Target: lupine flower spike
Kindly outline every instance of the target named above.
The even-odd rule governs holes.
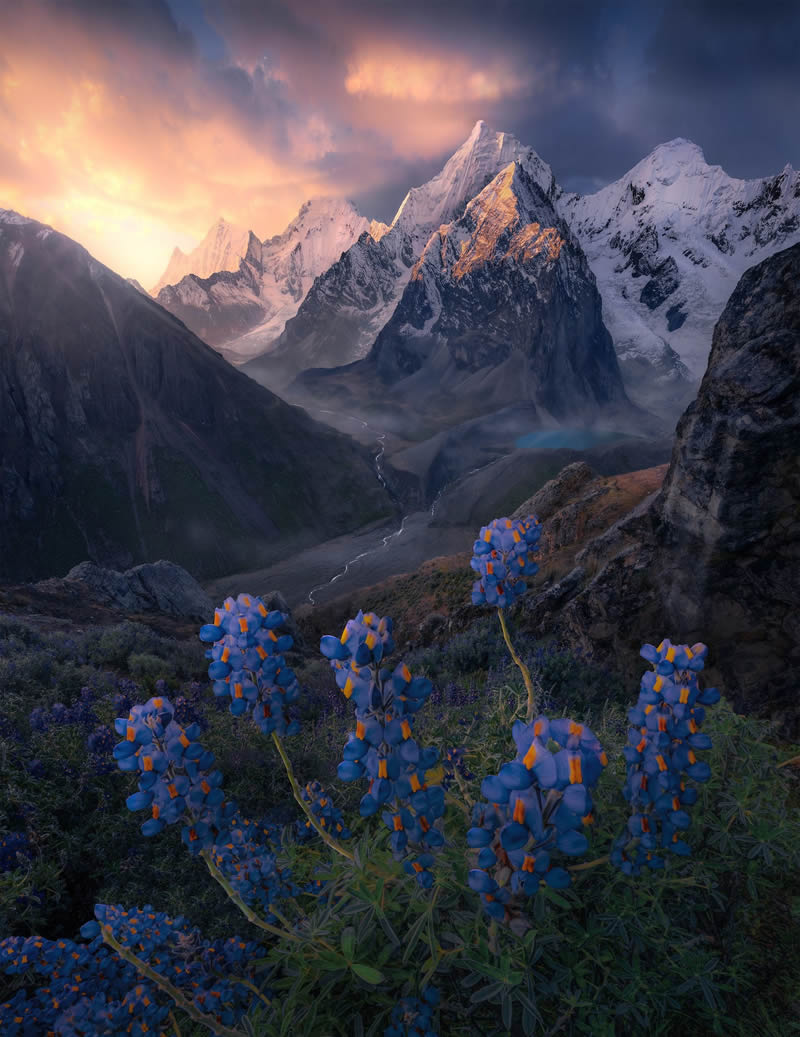
[[[275,732],[281,737],[298,733],[299,723],[288,718],[288,707],[299,698],[300,690],[294,672],[286,664],[282,654],[293,645],[292,635],[275,632],[286,622],[286,615],[276,610],[268,611],[260,598],[241,593],[236,599],[228,597],[221,608],[216,609],[214,623],[203,626],[199,634],[200,640],[213,646],[205,652],[211,661],[208,671],[215,695],[223,699],[230,697],[230,712],[237,717],[250,713],[254,722],[265,735]]]
[[[589,790],[595,786],[608,758],[590,728],[568,719],[549,720],[541,715],[530,725],[517,720],[511,731],[518,750],[515,758],[501,767],[498,774],[485,777],[480,790],[488,802],[475,804],[472,827],[467,834],[467,844],[478,851],[477,867],[469,872],[468,881],[471,888],[480,894],[485,911],[494,919],[524,927],[528,924],[521,907],[525,898],[536,893],[542,883],[561,889],[571,884],[570,873],[553,858],[556,851],[571,857],[585,853],[589,844],[583,829],[593,822],[593,804]],[[563,748],[553,753],[547,746],[551,738]]]
[[[496,606],[504,639],[514,662],[521,671],[528,696],[527,721],[531,721],[536,711],[535,693],[529,670],[517,654],[511,641],[503,610],[528,590],[524,577],[535,575],[539,568],[535,558],[538,553],[542,525],[534,514],[524,519],[514,521],[506,517],[492,520],[489,525],[481,528],[478,539],[474,542],[471,566],[480,576],[473,586],[472,600],[475,605],[487,604]]]
[[[319,648],[329,660],[343,694],[355,704],[356,728],[344,748],[337,774],[343,782],[368,778],[368,788],[359,805],[362,817],[372,816],[382,808],[382,817],[391,834],[391,849],[399,860],[412,851],[418,855],[403,865],[424,888],[434,883],[430,867],[434,859],[431,852],[444,844],[443,834],[434,824],[444,814],[443,770],[435,767],[439,754],[437,748],[421,748],[413,736],[414,716],[432,693],[432,684],[427,678],[413,677],[404,662],[391,669],[381,665],[394,650],[391,619],[361,612],[347,623],[341,637],[323,636]]]
[[[697,790],[686,785],[683,775],[697,782],[706,782],[710,776],[709,764],[697,759],[695,752],[711,748],[711,739],[699,730],[705,717],[705,707],[719,702],[720,694],[716,688],[699,689],[697,675],[703,668],[708,649],[705,644],[675,645],[665,639],[657,648],[646,643],[639,652],[654,668],[643,675],[637,705],[627,713],[631,726],[624,753],[627,765],[627,776],[622,793],[634,809],[626,830],[614,843],[610,858],[612,864],[628,875],[639,875],[643,867],[655,870],[665,867],[665,858],[656,851],[664,849],[681,856],[690,856],[691,848],[681,835],[690,825],[688,809],[697,799]]]

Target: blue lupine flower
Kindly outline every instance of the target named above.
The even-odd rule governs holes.
[[[392,1012],[390,1025],[384,1030],[384,1037],[437,1037],[433,1027],[433,1013],[440,1000],[440,996],[437,988],[429,986],[422,993],[422,998],[410,997],[401,999],[394,1008]]]
[[[700,783],[711,777],[708,764],[697,759],[695,751],[711,748],[711,739],[698,731],[705,717],[705,706],[719,701],[719,693],[716,688],[700,689],[697,675],[702,671],[708,649],[704,644],[676,645],[665,639],[657,648],[646,643],[639,652],[654,668],[642,676],[637,704],[627,713],[630,724],[628,743],[622,751],[628,768],[623,794],[633,810],[626,832],[615,840],[610,856],[611,863],[628,875],[638,875],[645,866],[651,869],[664,868],[665,861],[656,851],[664,848],[681,857],[691,854],[690,846],[679,835],[689,827],[691,817],[685,808],[696,802],[697,790],[686,787],[682,774]]]
[[[472,598],[473,604],[487,604],[502,608],[512,604],[514,600],[526,592],[525,577],[533,576],[539,571],[535,558],[541,534],[541,526],[538,518],[533,514],[524,519],[514,520],[505,517],[492,520],[489,525],[481,528],[478,539],[474,542],[471,566],[481,577],[473,586]]]
[[[247,594],[240,594],[236,599],[227,598],[221,608],[215,610],[215,622],[201,627],[200,640],[213,646],[205,653],[211,661],[208,671],[216,697],[231,699],[230,710],[237,717],[250,712],[255,723],[264,734],[275,732],[281,736],[296,734],[300,728],[297,720],[289,721],[287,707],[300,697],[300,688],[293,671],[287,666],[281,653],[291,648],[294,639],[288,634],[279,635],[275,631],[286,622],[287,615],[275,610],[269,612],[261,599]]]
[[[321,827],[334,837],[338,839],[349,839],[352,834],[349,828],[344,824],[344,820],[340,810],[334,805],[329,794],[319,782],[315,780],[306,784],[301,793],[304,800],[310,804],[311,810],[317,819]],[[310,821],[306,818],[296,820],[296,835],[301,842],[318,835]]]
[[[103,943],[103,931],[144,959],[152,969],[180,988],[195,1004],[225,1026],[233,1026],[249,1011],[253,1000],[249,990],[258,978],[251,963],[265,954],[263,946],[234,937],[227,940],[207,941],[181,917],[172,919],[148,906],[128,912],[119,906],[96,905],[96,920],[80,928],[85,944],[66,940],[51,941],[36,937],[0,940],[0,969],[11,975],[31,972],[42,976],[42,986],[31,993],[19,990],[10,1001],[0,1004],[0,1032],[10,1037],[50,1032],[68,1035],[133,1035],[160,1032],[172,1005],[162,1002],[160,990],[140,977],[135,968]],[[230,981],[218,978],[220,973],[230,976]],[[243,978],[247,985],[234,981]]]
[[[478,852],[477,867],[469,872],[468,883],[480,896],[484,908],[491,917],[507,922],[521,918],[519,900],[536,892],[542,882],[556,889],[570,885],[570,873],[553,862],[552,855],[557,851],[570,857],[584,854],[589,846],[583,828],[593,822],[590,789],[595,786],[608,758],[590,728],[568,719],[549,720],[543,715],[529,724],[516,720],[511,731],[518,751],[515,759],[503,765],[497,775],[489,775],[482,781],[481,792],[488,802],[476,804],[473,810],[473,826],[467,833],[467,845]],[[546,747],[550,738],[562,746],[555,754]],[[505,876],[510,874],[510,889],[505,883]]]
[[[413,736],[414,717],[433,691],[432,683],[427,678],[413,677],[404,662],[392,668],[382,665],[394,649],[392,618],[361,612],[348,621],[340,638],[327,635],[320,640],[320,651],[330,662],[338,686],[355,707],[356,728],[343,749],[343,759],[336,772],[341,781],[368,779],[368,786],[358,809],[364,818],[380,812],[389,831],[391,850],[398,860],[412,852],[418,856],[405,869],[425,888],[433,882],[426,859],[445,842],[435,822],[444,815],[444,790],[440,783],[444,773],[437,765],[438,749],[420,746]]]
[[[127,804],[130,810],[150,809],[151,816],[143,823],[141,830],[145,836],[157,835],[167,825],[183,821],[182,839],[193,855],[208,849],[216,842],[224,840],[230,829],[230,821],[236,810],[235,804],[227,800],[221,788],[222,774],[213,768],[214,758],[196,739],[200,731],[196,723],[185,728],[174,721],[174,710],[168,699],[156,695],[144,705],[133,705],[128,718],[118,718],[115,722],[116,732],[126,738],[114,747],[113,754],[121,770],[139,772],[139,792],[128,797]]]

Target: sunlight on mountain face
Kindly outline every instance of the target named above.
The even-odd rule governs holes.
[[[497,260],[500,253],[498,246],[501,237],[521,222],[517,195],[514,190],[515,163],[511,163],[503,175],[481,193],[481,204],[468,207],[477,213],[477,226],[469,241],[462,242],[460,254],[453,268],[453,276],[458,280],[489,262]],[[547,262],[557,261],[563,242],[555,227],[542,228],[537,221],[519,227],[514,234],[505,252],[505,257],[524,262],[545,251]],[[443,232],[443,239],[449,233],[446,228]]]

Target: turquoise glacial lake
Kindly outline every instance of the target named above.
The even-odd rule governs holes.
[[[557,429],[540,429],[518,438],[515,442],[516,447],[525,448],[554,449],[558,448],[585,449],[603,443],[624,438],[622,433],[611,431],[605,431],[583,428],[559,428]]]

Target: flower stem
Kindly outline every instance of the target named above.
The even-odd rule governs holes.
[[[221,871],[212,859],[209,851],[204,849],[201,853],[212,876],[222,887],[228,896],[250,922],[263,930],[281,938],[289,939],[295,942],[302,942],[301,937],[290,930],[282,930],[272,925],[261,918],[248,906],[234,889]]]
[[[303,797],[298,783],[293,771],[292,765],[286,752],[282,740],[276,731],[272,731],[272,737],[285,768],[296,801],[303,811],[312,825],[327,845],[342,856],[355,863],[355,855],[345,848],[322,827],[308,804]]]
[[[527,692],[528,697],[527,702],[527,713],[526,718],[528,724],[532,721],[536,712],[537,705],[532,681],[530,673],[527,667],[518,656],[511,641],[502,608],[498,608],[498,614],[505,642],[508,648],[514,662],[521,671]]]
[[[568,866],[566,870],[573,871],[580,871],[589,869],[609,861],[609,856],[605,855],[592,861],[580,863],[576,865]]]
[[[245,1037],[242,1031],[224,1026],[213,1016],[203,1012],[195,1006],[192,1000],[186,998],[183,993],[168,980],[153,969],[129,949],[117,941],[110,925],[102,924],[101,931],[104,942],[110,946],[123,958],[135,967],[139,972],[172,998],[174,1002],[194,1020],[206,1027],[219,1037]]]

